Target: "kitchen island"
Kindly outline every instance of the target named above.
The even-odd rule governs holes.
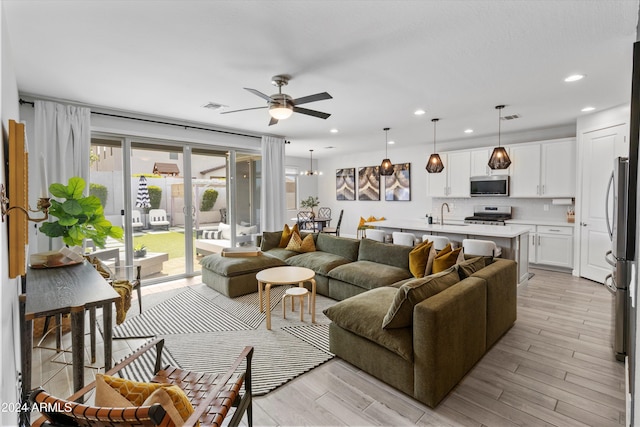
[[[515,260],[518,264],[518,279],[520,284],[529,279],[528,265],[529,231],[530,227],[518,225],[504,225],[506,226],[471,224],[428,224],[425,219],[390,219],[381,221],[369,222],[365,225],[390,232],[397,231],[410,232],[421,238],[424,234],[444,236],[448,237],[456,246],[460,246],[463,239],[471,239],[492,240],[502,248],[502,257]]]

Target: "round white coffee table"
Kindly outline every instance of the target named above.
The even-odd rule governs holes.
[[[311,305],[312,323],[315,323],[315,307],[316,287],[315,274],[313,270],[307,268],[291,266],[285,266],[281,267],[274,267],[260,271],[256,276],[258,283],[258,289],[260,304],[260,312],[266,311],[266,329],[271,330],[271,324],[270,293],[271,286],[276,285],[294,284],[298,283],[299,287],[303,287],[306,281],[311,282],[312,286],[310,307]],[[263,285],[266,298],[266,302],[263,306]]]

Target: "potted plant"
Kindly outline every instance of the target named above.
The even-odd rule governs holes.
[[[104,249],[107,237],[118,239],[123,238],[123,228],[112,225],[104,216],[104,209],[99,198],[93,195],[84,198],[83,193],[86,186],[85,180],[79,177],[71,177],[67,185],[56,183],[49,185],[49,191],[52,196],[64,200],[60,201],[51,198],[51,206],[49,210],[49,216],[59,218],[55,221],[43,223],[39,229],[46,235],[50,237],[61,237],[64,243],[69,246],[82,246],[84,239],[92,239],[97,247]]]
[[[301,201],[300,204],[301,208],[307,208],[311,210],[311,214],[314,218],[315,215],[314,208],[318,206],[319,206],[319,197],[310,196],[306,199]]]
[[[145,257],[147,253],[147,250],[145,245],[143,244],[139,244],[134,247],[134,258],[138,258]]]

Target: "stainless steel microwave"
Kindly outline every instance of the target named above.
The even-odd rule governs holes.
[[[509,175],[495,175],[493,176],[478,176],[470,178],[470,195],[473,197],[494,197],[509,196]]]

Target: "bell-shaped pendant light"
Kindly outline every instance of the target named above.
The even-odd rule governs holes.
[[[499,112],[498,143],[498,147],[494,148],[494,149],[487,165],[492,169],[506,169],[510,166],[511,162],[507,152],[504,148],[500,146],[501,122],[501,110],[506,106],[502,105],[499,105],[495,107]]]
[[[444,166],[442,161],[439,155],[436,151],[436,125],[439,120],[437,117],[431,120],[434,124],[433,129],[434,134],[433,141],[434,146],[433,153],[429,156],[428,162],[426,166],[426,170],[430,173],[440,173],[444,170]]]
[[[393,165],[388,157],[388,132],[391,128],[384,128],[385,134],[385,157],[382,162],[380,168],[380,175],[385,176],[393,175],[394,171]]]

